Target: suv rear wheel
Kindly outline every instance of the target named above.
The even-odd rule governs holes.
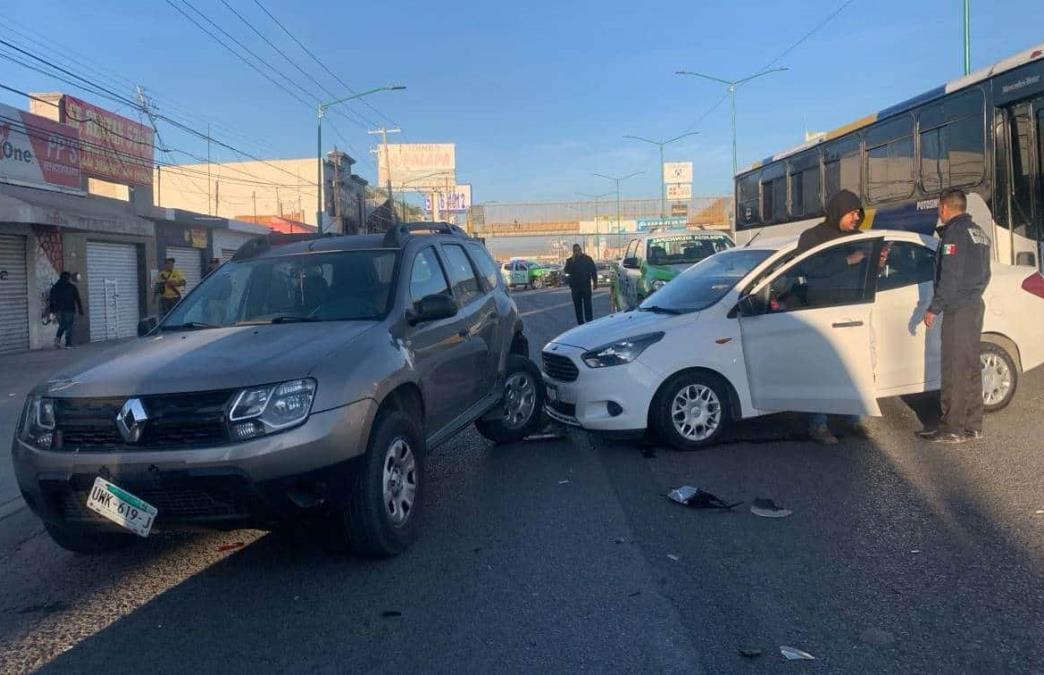
[[[45,522],[45,528],[48,534],[57,545],[66,550],[79,554],[94,555],[117,551],[128,547],[134,544],[138,538],[136,535],[111,532],[84,532],[67,529],[61,526]]]
[[[387,411],[380,414],[372,432],[366,453],[355,470],[350,493],[347,497],[342,515],[345,532],[351,549],[360,554],[381,557],[394,556],[406,549],[418,536],[422,510],[425,472],[425,449],[422,435],[410,417],[399,411]]]
[[[527,358],[516,354],[509,354],[507,358],[507,370],[504,388],[503,400],[498,417],[478,420],[475,425],[481,435],[499,444],[504,444],[518,441],[538,431],[542,420],[545,395],[542,376],[536,365]]]

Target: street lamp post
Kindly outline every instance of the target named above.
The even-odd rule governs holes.
[[[971,48],[970,39],[970,0],[963,0],[963,64],[964,75],[970,74],[971,70],[971,56],[970,52]]]
[[[727,85],[730,107],[732,156],[732,175],[734,179],[738,171],[735,96],[736,89],[743,84],[763,76],[789,70],[785,66],[768,70],[764,70],[742,79],[733,81],[723,79],[702,73],[690,71],[676,71],[675,75],[683,75],[697,77]],[[732,235],[735,239],[735,219],[732,217]]]
[[[400,85],[388,85],[361,92],[344,98],[326,102],[320,102],[317,106],[317,209],[316,213],[317,221],[317,230],[321,235],[323,231],[323,199],[322,195],[323,179],[322,150],[322,121],[328,108],[352,100],[361,98],[382,91],[403,90],[407,87]]]
[[[595,239],[596,249],[600,255],[600,232],[598,220],[598,207],[599,199],[609,196],[614,193],[608,192],[596,195],[582,192],[576,192],[579,195],[593,200],[594,204]]]
[[[619,234],[621,227],[620,210],[621,212],[620,188],[621,182],[630,178],[645,173],[642,171],[637,171],[625,176],[617,177],[596,173],[592,175],[615,182],[616,204],[616,212],[617,234]]]
[[[659,147],[661,183],[661,201],[660,218],[661,224],[665,224],[665,210],[666,206],[665,187],[664,156],[664,146],[672,143],[687,137],[696,135],[700,132],[687,132],[673,138],[662,141],[658,141],[632,135],[625,135],[624,138],[635,140],[655,145]]]

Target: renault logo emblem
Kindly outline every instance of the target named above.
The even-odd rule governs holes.
[[[116,420],[117,427],[124,440],[128,443],[137,443],[141,438],[148,416],[140,399],[133,398],[126,401],[117,415]]]

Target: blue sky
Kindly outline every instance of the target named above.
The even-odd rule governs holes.
[[[692,0],[685,2],[407,2],[353,3],[326,1],[261,0],[265,6],[357,91],[390,83],[405,83],[409,89],[369,98],[380,114],[361,105],[353,109],[374,121],[395,120],[407,142],[456,142],[458,181],[473,183],[475,201],[572,201],[578,192],[605,192],[613,186],[590,173],[647,172],[624,185],[625,196],[658,196],[657,148],[622,139],[625,133],[664,139],[692,129],[701,134],[668,148],[668,159],[694,161],[696,194],[718,194],[730,191],[729,119],[725,103],[700,119],[725,93],[717,84],[673,75],[677,69],[699,70],[735,79],[759,70],[842,4],[842,0],[807,0],[785,3],[774,0]],[[265,157],[311,156],[315,151],[314,112],[245,66],[163,1],[5,0],[0,37],[48,55],[129,94],[131,83],[143,83],[161,109],[202,129],[211,121],[214,136]],[[837,18],[779,62],[791,70],[757,80],[737,94],[740,166],[800,142],[805,131],[833,128],[959,76],[961,67],[960,0],[855,0]],[[1044,41],[1044,5],[1038,0],[973,0],[973,69]],[[315,87],[245,27],[219,0],[189,0],[192,4],[308,89]],[[226,0],[333,92],[342,89],[268,20],[253,0]],[[360,160],[358,172],[371,181],[376,177],[365,123],[335,116],[332,138]],[[72,89],[0,59],[0,84],[31,91]],[[167,145],[205,155],[204,143],[160,126]],[[2,92],[0,101],[24,108],[22,97]],[[215,159],[236,159],[232,153],[215,151]]]

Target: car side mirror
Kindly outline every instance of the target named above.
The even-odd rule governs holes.
[[[1016,254],[1015,260],[1015,264],[1021,266],[1027,266],[1036,267],[1036,255],[1032,252],[1020,252]]]
[[[140,320],[137,326],[137,334],[140,338],[146,336],[154,330],[158,323],[156,317],[147,317],[147,318]]]
[[[452,297],[441,293],[426,296],[417,302],[414,308],[409,313],[408,317],[411,325],[415,325],[426,322],[450,318],[456,315],[458,311],[457,305]]]
[[[622,266],[627,269],[638,269],[639,267],[638,259],[635,257],[629,257],[622,260]]]

